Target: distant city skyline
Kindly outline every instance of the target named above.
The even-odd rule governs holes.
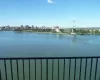
[[[49,26],[47,27],[56,26],[66,27],[74,27],[72,26],[81,27],[100,27],[100,8],[100,0],[0,0],[0,26],[4,26],[8,25],[13,26],[27,25],[42,26]],[[75,21],[75,23],[72,22]]]

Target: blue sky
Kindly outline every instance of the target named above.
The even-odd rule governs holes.
[[[41,25],[50,26],[55,26],[57,25],[63,27],[72,27],[74,24],[77,27],[100,27],[100,0],[51,0],[53,1],[49,0],[0,0],[0,25],[22,25],[20,24],[27,25],[32,25],[43,26]],[[77,22],[73,23],[73,21],[74,20]]]

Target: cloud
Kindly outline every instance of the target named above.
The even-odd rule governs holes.
[[[55,3],[55,2],[51,0],[47,0],[49,4],[50,3]]]

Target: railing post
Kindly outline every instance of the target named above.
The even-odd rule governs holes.
[[[0,71],[0,80],[2,80],[1,75],[1,68]]]

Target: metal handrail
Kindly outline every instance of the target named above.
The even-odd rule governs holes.
[[[5,60],[3,59],[7,60],[14,59],[12,60],[21,59],[78,59],[83,58],[81,59],[86,58],[100,58],[100,56],[77,56],[79,57],[76,56],[74,57],[1,57],[0,60]]]

